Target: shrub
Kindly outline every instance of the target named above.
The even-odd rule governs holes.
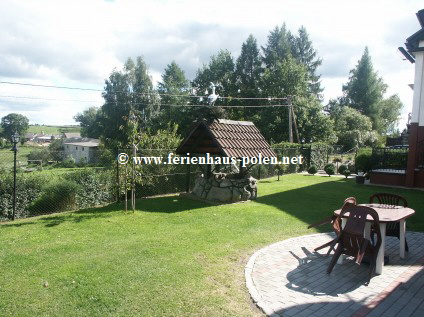
[[[50,153],[48,149],[43,149],[39,150],[35,150],[31,152],[28,155],[28,160],[38,160],[44,162],[42,163],[47,163],[50,159]]]
[[[23,218],[28,216],[29,212],[29,205],[42,194],[42,187],[46,180],[45,176],[38,175],[18,174],[17,177],[16,206],[15,218]],[[13,187],[13,173],[4,174],[6,173],[0,173],[0,220],[7,220],[12,213]]]
[[[342,164],[343,165],[340,165],[338,169],[338,173],[344,175],[344,171],[348,170],[348,167],[346,165]]]
[[[318,168],[314,165],[313,165],[309,167],[308,172],[308,173],[313,175],[317,173],[318,172]]]
[[[55,139],[57,140],[53,140],[51,144],[49,145],[48,149],[50,153],[51,158],[55,161],[57,162],[62,161],[63,157],[63,145],[64,139]]]
[[[84,156],[83,159],[82,157],[76,165],[79,167],[86,167],[88,164],[88,162],[86,158]]]
[[[57,212],[71,210],[76,208],[76,196],[79,186],[75,182],[67,180],[63,180],[46,185],[43,190],[43,194],[30,206],[30,210],[32,215],[43,214]]]
[[[368,172],[372,167],[372,149],[370,148],[362,148],[360,149],[359,149],[355,158],[355,170],[358,171]]]
[[[76,194],[76,206],[79,208],[87,208],[106,204],[111,202],[115,198],[116,188],[116,181],[112,172],[111,171],[107,171],[91,169],[86,169],[66,174],[64,177],[67,181],[75,182],[78,186]]]
[[[330,163],[331,164],[327,164],[324,168],[324,171],[330,176],[335,174],[335,168],[334,164]]]
[[[76,167],[75,160],[75,159],[71,157],[69,158],[68,158],[62,162],[62,166],[66,168],[72,168]]]
[[[346,178],[351,175],[351,173],[349,169],[345,169],[341,174],[343,174],[345,177]]]

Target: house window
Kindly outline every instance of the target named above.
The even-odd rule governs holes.
[[[67,145],[67,149],[69,149],[69,145]]]
[[[84,151],[84,147],[82,147],[82,151]]]
[[[78,150],[78,147],[76,145],[75,149]]]

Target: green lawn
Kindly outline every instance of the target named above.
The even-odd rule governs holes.
[[[21,146],[19,143],[18,148],[17,156],[18,166],[26,166],[27,164],[28,156],[32,151],[36,151],[42,149],[42,147],[32,146]],[[12,150],[11,152],[12,146],[6,148],[0,149],[0,168],[13,168],[14,158],[14,154]]]
[[[424,192],[415,190],[393,190],[356,184],[350,179],[301,175],[285,175],[279,182],[274,179],[264,180],[259,183],[259,198],[254,202],[217,206],[211,206],[174,196],[138,200],[136,213],[122,212],[123,204],[116,204],[103,208],[46,216],[0,224],[0,316],[262,316],[251,301],[244,283],[244,267],[252,253],[268,244],[292,237],[317,232],[305,229],[307,225],[329,215],[342,204],[347,196],[356,196],[359,202],[367,202],[369,195],[381,191],[397,193],[406,197],[410,206],[416,210],[416,215],[408,221],[409,230],[424,231]],[[319,227],[323,231],[329,231],[330,227]],[[48,282],[48,287],[43,287],[44,282]]]
[[[70,133],[75,132],[80,132],[80,127],[78,126],[38,126],[30,125],[28,131],[26,132],[31,133],[37,133],[41,134],[43,132],[46,134],[61,134],[61,129],[65,129],[66,131]]]

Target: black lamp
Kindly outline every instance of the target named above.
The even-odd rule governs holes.
[[[20,137],[18,133],[16,131],[12,136],[13,147],[12,150],[14,153],[14,176],[13,195],[13,204],[12,221],[15,220],[16,206],[16,175],[17,169],[16,171],[17,153],[18,149],[17,148],[17,144],[19,143],[20,139]]]

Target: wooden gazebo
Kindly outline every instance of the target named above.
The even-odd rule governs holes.
[[[198,122],[176,150],[176,153],[182,156],[189,156],[227,157],[239,160],[244,157],[258,157],[267,158],[276,157],[276,155],[258,129],[252,122],[244,121],[236,121],[220,119],[215,119],[214,121],[208,122],[204,121]],[[216,191],[213,187],[226,188],[230,188],[231,196],[228,200],[232,201],[236,200],[235,196],[241,196],[234,193],[234,187],[246,186],[246,183],[255,183],[255,193],[250,195],[248,199],[253,198],[256,194],[256,180],[249,176],[245,176],[246,168],[243,168],[240,161],[238,176],[219,174],[219,179],[212,173],[211,164],[207,164],[207,170],[202,179],[198,179],[193,191],[194,195],[199,186],[203,187],[199,195],[206,199]],[[236,185],[236,178],[240,179]],[[239,200],[245,200],[242,196]],[[224,179],[226,183],[223,185]]]
[[[188,135],[182,142],[175,152],[178,154],[184,156],[188,153],[192,156],[200,156],[208,154],[212,156],[231,157],[239,159],[243,157],[257,157],[259,153],[264,157],[276,157],[276,155],[258,129],[252,122],[246,121],[238,121],[218,119],[211,122],[204,121],[197,123]]]

